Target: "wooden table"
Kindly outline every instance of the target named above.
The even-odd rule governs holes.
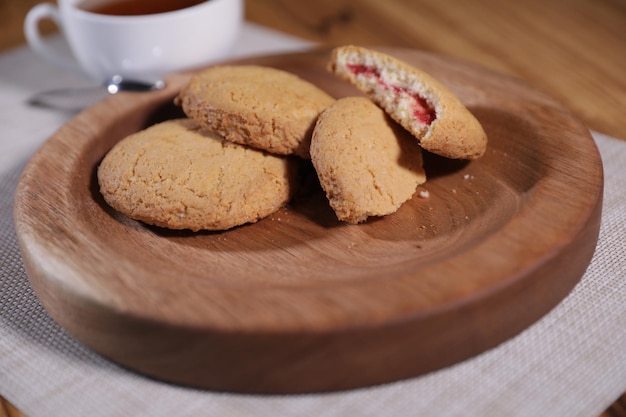
[[[457,0],[440,1],[436,0],[317,0],[313,2],[295,2],[284,0],[253,0],[246,3],[246,19],[312,41],[333,45],[347,44],[403,46],[449,55],[519,77],[551,94],[572,110],[593,130],[626,140],[626,118],[622,115],[626,107],[626,78],[623,73],[626,63],[626,4],[619,0],[529,0],[524,2],[488,0],[469,1]],[[0,3],[0,51],[23,44],[22,23],[27,10],[41,0],[5,0]],[[622,397],[601,416],[626,416],[626,395]],[[0,417],[23,415],[0,397]],[[55,30],[52,26],[44,26],[45,31]]]
[[[618,0],[533,0],[522,2],[487,0],[472,1],[402,0],[379,1],[367,0],[319,0],[315,2],[291,2],[279,0],[248,1],[247,14],[249,20],[304,38],[323,43],[405,46],[453,56],[520,77],[551,94],[570,108],[591,128],[600,132],[626,139],[626,119],[621,115],[626,106],[626,78],[622,75],[626,64],[626,5]]]

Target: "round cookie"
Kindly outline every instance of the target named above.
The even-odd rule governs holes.
[[[356,46],[342,46],[334,49],[329,66],[330,71],[351,83],[366,94],[395,120],[416,137],[423,149],[445,157],[457,159],[476,159],[484,154],[487,144],[487,137],[480,123],[449,89],[428,74],[400,60],[379,52]]]
[[[422,165],[422,151],[413,137],[366,97],[350,97],[337,100],[334,104],[321,114],[314,130],[310,149],[311,159],[319,178],[321,184],[338,219],[354,224],[364,221],[370,216],[381,216],[393,213],[414,194],[416,187],[427,180]]]
[[[224,230],[246,223],[254,222],[274,212],[288,201],[294,193],[298,162],[296,158],[276,156],[255,149],[232,143],[200,127],[198,123],[190,119],[177,119],[163,122],[131,135],[122,140],[109,151],[98,168],[97,174],[101,193],[108,204],[128,217],[150,224],[171,229],[212,230]]]
[[[319,114],[334,102],[334,98],[312,84],[288,72],[268,67],[245,65],[243,66],[216,66],[195,74],[175,99],[175,103],[181,105],[186,115],[233,142],[247,145],[278,154],[294,154],[309,159],[309,148],[312,129]]]

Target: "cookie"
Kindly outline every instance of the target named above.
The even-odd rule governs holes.
[[[288,72],[268,67],[245,65],[247,66],[216,66],[195,74],[187,86],[183,88],[174,101],[180,105],[187,116],[196,120],[202,125],[233,142],[250,146],[278,154],[294,154],[309,159],[309,148],[312,129],[319,114],[335,101],[332,97],[314,85]]]
[[[310,150],[312,162],[328,199],[339,220],[355,224],[364,221],[370,216],[381,216],[393,213],[416,192],[416,187],[427,180],[422,165],[422,152],[412,135],[396,123],[381,109],[370,100],[363,97],[346,97],[338,100],[319,116],[314,130]]]
[[[247,223],[252,223],[274,212],[290,199],[295,189],[298,162],[297,158],[272,155],[259,150],[232,143],[200,127],[198,123],[190,119],[177,119],[163,122],[131,135],[122,140],[109,151],[99,166],[97,174],[101,194],[109,205],[129,217],[149,224],[172,229],[209,230],[224,230]]]
[[[487,144],[487,137],[480,123],[449,89],[428,74],[400,60],[379,52],[356,46],[342,46],[334,49],[328,67],[331,72],[348,81],[365,93],[394,119],[417,138],[423,149],[448,158],[473,160],[484,154]]]

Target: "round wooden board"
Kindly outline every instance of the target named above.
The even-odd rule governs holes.
[[[603,184],[601,160],[588,130],[557,102],[522,82],[453,60],[408,49],[381,49],[427,71],[450,87],[482,123],[490,139],[487,155],[471,163],[425,155],[428,199],[416,195],[395,214],[356,226],[339,223],[314,180],[288,206],[260,222],[219,233],[196,233],[158,229],[128,219],[106,206],[99,193],[95,173],[99,161],[118,140],[157,121],[182,115],[171,101],[189,74],[174,74],[163,91],[141,94],[125,93],[113,96],[78,115],[46,142],[27,166],[17,189],[14,218],[27,272],[35,292],[51,316],[80,341],[106,357],[138,372],[176,383],[218,390],[279,393],[339,390],[408,378],[467,359],[519,333],[555,306],[578,283],[594,252],[599,230]],[[298,74],[338,97],[358,94],[355,89],[326,72],[329,50],[235,61],[276,67]]]

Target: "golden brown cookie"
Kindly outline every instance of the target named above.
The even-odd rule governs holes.
[[[187,86],[183,88],[175,100],[183,109],[187,116],[196,120],[204,126],[233,142],[247,145],[278,154],[294,154],[308,159],[311,133],[318,115],[335,101],[332,97],[314,85],[290,73],[269,67],[253,66],[215,66],[194,75]]]
[[[223,230],[247,223],[252,223],[274,212],[288,201],[296,188],[297,158],[276,156],[265,152],[230,142],[200,127],[198,123],[190,119],[178,119],[163,122],[131,135],[121,141],[109,151],[98,168],[98,179],[101,193],[108,204],[128,217],[150,224],[173,229],[210,230]]]
[[[487,137],[480,123],[449,89],[428,74],[395,58],[379,52],[356,46],[343,46],[333,50],[329,70],[340,77],[350,82],[365,93],[394,119],[415,136],[424,149],[445,157],[459,159],[476,159],[484,154],[487,144]]]
[[[416,187],[427,180],[422,167],[422,157],[421,150],[412,135],[396,123],[369,99],[361,97],[349,97],[338,100],[320,115],[313,134],[310,151],[311,159],[331,206],[339,219],[351,223],[358,223],[364,221],[370,216],[383,216],[394,212],[415,193]]]

